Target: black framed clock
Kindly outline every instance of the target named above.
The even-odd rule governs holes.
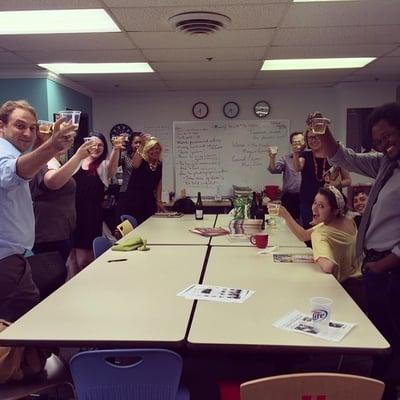
[[[254,112],[258,118],[266,118],[270,113],[271,109],[270,105],[267,101],[261,100],[262,101],[258,101],[254,106]]]
[[[117,136],[122,136],[120,135],[126,136],[127,139],[130,140],[132,139],[134,133],[132,129],[131,129],[129,125],[122,123],[120,123],[113,126],[110,131],[110,139]]]
[[[228,118],[236,118],[238,115],[240,111],[240,107],[239,106],[236,102],[230,101],[226,103],[225,103],[223,107],[223,111],[224,115]]]
[[[195,117],[199,119],[203,119],[206,118],[209,112],[209,110],[208,105],[204,102],[197,102],[193,105],[192,109],[192,113]]]

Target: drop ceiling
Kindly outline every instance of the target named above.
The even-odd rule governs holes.
[[[154,70],[154,74],[63,75],[64,79],[92,93],[116,93],[142,91],[213,90],[261,89],[284,87],[331,87],[343,82],[392,81],[400,83],[400,0],[365,0],[307,3],[294,3],[289,0],[64,0],[15,0],[0,2],[0,11],[42,9],[105,8],[121,29],[121,33],[30,35],[0,35],[0,78],[40,76],[45,72],[36,63],[69,62],[148,62]],[[310,71],[259,71],[265,58],[319,58],[323,57],[378,57],[375,61],[361,69]],[[223,14],[231,18],[231,24],[224,30],[211,35],[188,35],[174,30],[168,23],[168,17],[187,11],[209,11]]]

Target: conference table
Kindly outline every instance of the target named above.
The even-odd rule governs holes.
[[[175,295],[199,280],[207,250],[207,246],[170,246],[152,246],[150,251],[117,252],[109,250],[97,259],[77,275],[1,333],[0,342],[15,345],[28,344],[73,347],[89,346],[102,347],[163,346],[173,348],[181,346],[184,340],[194,302]],[[126,261],[108,261],[126,259]]]
[[[240,246],[224,245],[217,236],[211,239],[192,233],[188,229],[200,226],[209,227],[227,222],[226,216],[206,215],[203,221],[196,221],[193,215],[186,215],[180,218],[150,218],[123,239],[138,235],[148,240],[150,251],[117,252],[108,250],[80,273],[39,304],[0,334],[0,344],[17,345],[35,344],[80,347],[140,347],[147,346],[177,348],[186,347],[197,350],[208,349],[264,351],[326,351],[374,354],[388,352],[390,346],[332,275],[323,273],[315,263],[273,263],[271,254],[260,254],[260,249],[250,245]],[[331,342],[275,328],[272,323],[293,309],[309,312],[309,300],[313,295],[333,298],[333,319],[357,324],[341,342]],[[244,303],[238,304],[190,300],[176,295],[180,292],[195,283],[200,283],[255,290],[254,294]],[[296,246],[286,244],[287,231],[282,230],[278,249],[280,253],[298,254],[311,252],[299,240]],[[288,243],[292,243],[295,239],[289,238]]]
[[[254,290],[254,294],[243,303],[239,304],[198,301],[195,310],[187,341],[189,349],[219,350],[223,349],[228,350],[277,351],[281,352],[302,351],[308,352],[333,351],[340,353],[385,353],[389,348],[389,344],[331,274],[324,274],[316,263],[274,263],[271,254],[262,254],[249,247],[213,247],[209,257],[203,283],[213,285]],[[295,309],[310,314],[310,297],[328,297],[333,300],[332,319],[338,321],[356,323],[355,327],[339,342],[333,342],[302,334],[287,331],[274,327],[273,323]],[[296,247],[280,247],[280,253],[295,254],[312,254],[311,249]]]

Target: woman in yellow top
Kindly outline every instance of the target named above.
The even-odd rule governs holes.
[[[324,272],[333,274],[339,282],[343,282],[348,278],[359,274],[359,269],[355,257],[355,245],[357,233],[357,229],[353,219],[346,216],[347,209],[344,197],[340,191],[333,186],[327,186],[319,189],[312,205],[312,227],[306,230],[295,221],[284,207],[280,207],[279,216],[284,218],[289,228],[296,236],[299,240],[312,242],[314,260],[321,268]]]

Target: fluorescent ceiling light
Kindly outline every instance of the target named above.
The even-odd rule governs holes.
[[[285,59],[265,60],[261,69],[262,70],[276,71],[281,70],[306,70],[329,69],[358,68],[363,67],[377,58],[373,57],[360,57],[358,58],[327,58],[305,59]]]
[[[57,74],[82,74],[127,73],[145,73],[154,72],[148,63],[133,62],[131,63],[58,63],[42,64],[38,64],[40,67],[45,68]]]
[[[119,32],[121,31],[104,9],[69,9],[67,10],[40,10],[18,11],[4,11],[0,12],[0,34],[5,35],[34,34],[67,33],[113,32]]]

